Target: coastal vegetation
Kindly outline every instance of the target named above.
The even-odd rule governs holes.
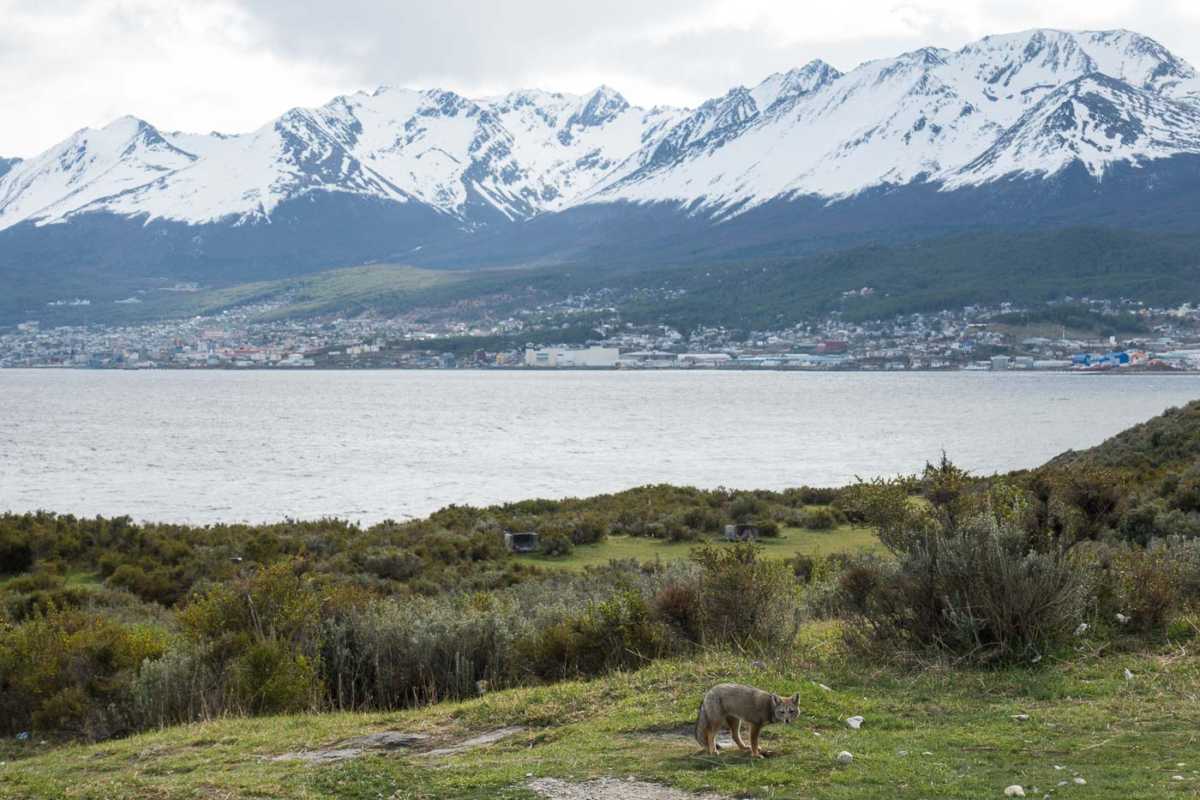
[[[902,785],[900,796],[954,796],[1004,787],[1015,762],[1034,784],[1050,787],[1052,761],[1108,782],[1099,797],[1152,796],[1197,785],[1183,729],[1194,730],[1200,624],[1200,402],[1168,412],[1085,453],[1068,453],[1035,470],[988,478],[968,475],[945,458],[915,475],[845,487],[774,492],[653,486],[585,499],[533,500],[487,508],[449,507],[422,520],[362,527],[335,520],[195,527],[38,513],[0,516],[0,726],[11,742],[0,748],[0,796],[55,795],[78,767],[32,741],[107,740],[165,726],[168,731],[87,753],[98,765],[149,748],[148,771],[127,787],[92,796],[135,796],[139,786],[165,797],[188,795],[186,771],[213,757],[235,763],[210,793],[238,796],[296,790],[355,796],[376,785],[390,797],[522,795],[521,775],[605,775],[633,751],[630,772],[691,789],[706,787],[765,796],[807,796],[818,782],[832,796],[850,796],[853,785],[830,759],[847,735],[841,717],[867,713],[873,723],[852,748],[864,758],[855,780],[880,789]],[[754,772],[695,761],[685,737],[663,739],[665,761],[645,755],[645,739],[684,728],[705,685],[730,678],[801,692],[811,730],[779,732],[774,743],[792,757]],[[499,747],[470,778],[457,761],[439,773],[408,759],[371,758],[338,766],[325,775],[268,766],[262,756],[384,726],[475,731],[497,724],[524,725],[532,739]],[[547,552],[520,556],[504,549],[504,531],[535,531]],[[763,543],[723,541],[725,524],[754,523]],[[235,723],[231,717],[318,713],[305,723]],[[191,739],[215,742],[213,751],[188,755]],[[1131,743],[1154,764],[1120,754]],[[1156,788],[1138,794],[1132,775]],[[596,563],[608,547],[618,559]]]

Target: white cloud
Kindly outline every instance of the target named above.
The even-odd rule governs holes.
[[[0,111],[6,124],[0,130],[0,155],[31,155],[85,125],[100,125],[129,112],[166,129],[242,131],[259,126],[291,106],[322,104],[336,94],[383,84],[446,87],[474,96],[524,86],[581,92],[606,82],[637,103],[687,105],[818,57],[843,69],[925,45],[956,48],[983,35],[1034,27],[1089,28],[1127,27],[1153,36],[1181,57],[1200,63],[1200,3],[1180,0],[1067,0],[1054,4],[1031,0],[843,0],[835,4],[774,0],[505,0],[406,0],[402,2],[359,0],[307,4],[286,0],[87,0],[0,0]]]

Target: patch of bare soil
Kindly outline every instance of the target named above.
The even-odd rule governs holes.
[[[721,796],[713,794],[696,794],[653,783],[626,779],[604,778],[578,783],[573,783],[551,778],[533,780],[528,785],[531,790],[548,800],[727,800]]]
[[[370,734],[341,741],[327,748],[289,752],[272,757],[270,761],[299,761],[316,764],[341,762],[357,758],[371,752],[408,751],[426,757],[448,756],[491,745],[526,729],[518,725],[495,730],[435,749],[424,749],[433,743],[426,734],[391,731]]]

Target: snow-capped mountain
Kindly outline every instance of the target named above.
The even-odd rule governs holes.
[[[677,259],[708,253],[795,252],[821,241],[856,242],[903,228],[903,237],[967,226],[1091,223],[1099,213],[1118,224],[1151,218],[1162,205],[1176,225],[1200,206],[1200,76],[1154,40],[1129,31],[1078,32],[1038,30],[983,38],[956,51],[928,48],[862,64],[844,74],[821,60],[731,90],[692,109],[638,108],[607,86],[581,96],[529,90],[473,100],[450,91],[386,88],[339,97],[316,109],[295,109],[251,132],[237,135],[166,132],[131,116],[75,135],[27,160],[0,160],[0,269],[140,268],[147,274],[210,275],[216,264],[228,281],[384,258],[455,267],[487,262],[544,263],[572,260],[587,247],[596,261],[621,248]]]
[[[316,191],[363,195],[397,203],[419,202],[469,223],[497,214],[512,220],[561,207],[592,187],[619,162],[666,130],[681,113],[670,109],[639,110],[606,86],[582,97],[526,90],[478,102],[444,90],[418,91],[387,88],[340,98],[316,109],[294,109],[256,131],[241,135],[168,133],[128,116],[98,130],[84,129],[39,156],[19,164],[0,180],[0,229],[28,220],[41,224],[59,222],[76,215],[103,211],[125,216],[203,223],[225,220],[238,224],[267,221],[280,202]]]
[[[1096,177],[1116,162],[1134,163],[1184,153],[1200,153],[1200,128],[1196,124],[1200,85],[1194,70],[1149,38],[1125,31],[1078,33],[1040,30],[986,38],[955,52],[930,48],[864,64],[844,75],[826,72],[810,91],[799,93],[792,101],[745,118],[736,132],[727,130],[718,147],[699,143],[664,168],[645,169],[598,190],[591,200],[682,201],[741,211],[782,196],[812,195],[839,199],[872,187],[930,181],[957,188],[1022,173],[1054,174],[1078,160]]]

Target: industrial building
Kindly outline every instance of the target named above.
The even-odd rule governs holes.
[[[525,365],[531,367],[564,368],[610,368],[618,366],[619,349],[594,346],[581,349],[555,348],[526,348]]]

